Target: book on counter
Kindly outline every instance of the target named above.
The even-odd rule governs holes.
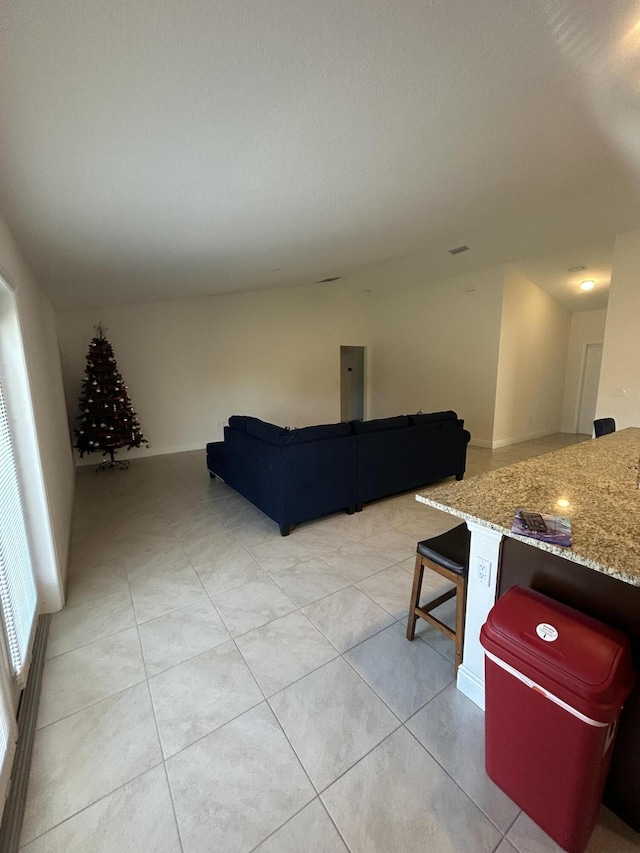
[[[514,517],[511,532],[524,536],[533,538],[551,544],[567,547],[572,547],[572,535],[571,522],[570,518],[535,512],[519,508]]]

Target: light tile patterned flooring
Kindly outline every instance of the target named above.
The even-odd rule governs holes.
[[[410,493],[373,504],[354,516],[340,514],[300,526],[283,539],[274,523],[206,471],[203,451],[133,461],[130,470],[95,473],[93,467],[79,469],[67,608],[52,617],[21,848],[26,853],[345,853],[391,853],[396,851],[534,853],[560,850],[484,775],[483,713],[455,689],[451,642],[422,622],[420,638],[409,644],[404,637],[416,541],[447,529],[458,521],[416,502]],[[467,477],[574,442],[575,436],[555,436],[493,451],[469,448]],[[588,851],[640,851],[640,837],[604,809]]]

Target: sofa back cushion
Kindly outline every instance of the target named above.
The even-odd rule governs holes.
[[[230,428],[246,433],[250,423],[255,424],[260,424],[267,423],[255,417],[243,415],[234,415],[229,417],[229,421],[228,423]]]
[[[250,436],[254,437],[272,444],[281,444],[280,439],[287,432],[284,428],[253,418],[247,418],[246,427],[246,433]]]
[[[360,435],[402,428],[409,426],[409,418],[406,416],[397,416],[381,419],[377,419],[369,421],[351,421],[351,427],[355,435]]]
[[[285,445],[299,444],[335,438],[343,437],[351,435],[351,427],[349,423],[337,423],[335,424],[316,425],[297,429],[287,430],[282,438],[281,443]]]
[[[231,429],[234,429],[242,432],[246,432],[247,416],[234,415],[229,418],[228,424]]]
[[[458,419],[456,413],[451,410],[447,411],[421,414],[410,415],[408,416],[410,425],[419,425],[437,423],[445,421],[455,421]]]
[[[347,423],[342,423],[310,426],[298,429],[287,429],[252,418],[246,418],[246,431],[248,435],[278,446],[286,446],[300,444],[329,439],[343,437],[351,435],[351,426]],[[228,425],[231,425],[231,417]]]

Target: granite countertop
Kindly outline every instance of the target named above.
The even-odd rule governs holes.
[[[639,488],[640,428],[628,428],[594,440],[584,442],[458,482],[432,488],[416,495],[417,500],[609,575],[632,585],[640,586],[640,492]],[[572,523],[573,547],[565,548],[510,533],[513,517],[518,508],[569,517]],[[568,500],[569,506],[558,506],[558,500]]]

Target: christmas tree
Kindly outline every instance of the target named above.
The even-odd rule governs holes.
[[[99,468],[128,467],[129,463],[113,459],[117,449],[125,446],[129,449],[143,445],[149,446],[140,429],[140,425],[133,410],[126,385],[118,369],[111,345],[105,336],[106,330],[100,322],[95,328],[98,334],[91,341],[86,359],[85,376],[79,401],[80,411],[79,426],[75,431],[77,448],[82,459],[84,453],[103,452],[103,461]]]

